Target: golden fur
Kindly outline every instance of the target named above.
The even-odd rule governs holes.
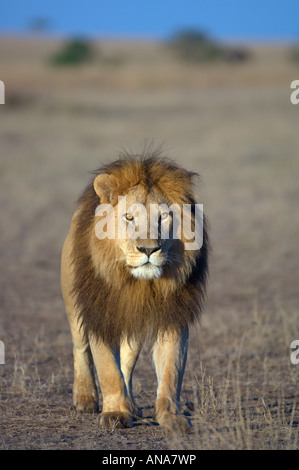
[[[125,155],[115,162],[103,166],[95,173],[95,177],[81,196],[64,249],[62,267],[62,288],[73,334],[75,366],[74,400],[78,410],[90,408],[85,402],[96,402],[94,385],[91,385],[92,392],[87,392],[92,379],[80,370],[78,364],[85,363],[78,352],[80,348],[87,350],[89,344],[100,345],[107,354],[107,364],[111,364],[110,350],[116,362],[121,346],[126,344],[126,355],[122,363],[125,369],[130,361],[126,359],[130,353],[134,359],[127,373],[128,381],[124,395],[129,397],[129,406],[111,405],[111,398],[106,400],[108,412],[103,411],[102,425],[109,426],[114,417],[120,425],[128,425],[127,415],[134,415],[136,409],[131,392],[131,375],[141,346],[146,340],[153,346],[154,352],[168,344],[175,351],[169,360],[169,367],[157,360],[156,369],[168,367],[173,368],[177,360],[183,373],[185,361],[186,346],[188,327],[199,318],[203,303],[208,269],[208,238],[206,222],[204,218],[203,243],[199,250],[184,250],[184,238],[167,240],[157,239],[99,239],[96,235],[96,225],[101,218],[95,215],[99,204],[111,204],[117,210],[118,196],[126,196],[128,203],[142,203],[148,208],[150,204],[191,204],[192,222],[194,224],[194,208],[196,201],[193,189],[193,181],[197,174],[185,170],[167,159],[155,154],[140,157]],[[175,427],[174,421],[168,417],[169,402],[177,401],[163,392],[156,402],[156,413],[161,423],[170,429]],[[182,373],[179,378],[173,378],[179,394]],[[170,414],[174,416],[179,414],[178,404]],[[99,376],[102,392],[105,387]],[[148,258],[144,253],[154,251]],[[121,382],[117,376],[117,388]],[[122,372],[126,383],[126,372]]]

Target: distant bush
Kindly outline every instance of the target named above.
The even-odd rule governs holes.
[[[69,41],[63,46],[62,50],[53,55],[50,60],[50,64],[57,66],[79,65],[91,61],[94,57],[94,53],[92,44],[88,41],[84,40],[75,39]]]
[[[170,41],[170,45],[176,54],[182,59],[193,62],[196,61],[202,62],[208,60],[213,60],[221,55],[221,49],[203,34],[205,33],[198,32],[189,30],[191,31],[184,31],[176,34]]]
[[[173,36],[168,43],[177,56],[183,60],[194,63],[198,62],[217,61],[219,60],[231,62],[240,62],[249,59],[249,53],[245,49],[233,48],[220,45],[210,38],[205,33],[194,30],[187,30],[178,33]]]

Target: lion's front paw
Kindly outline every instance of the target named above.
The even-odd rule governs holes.
[[[115,428],[121,429],[131,427],[132,425],[132,418],[130,414],[125,412],[115,411],[111,412],[104,412],[99,415],[99,417],[98,421],[99,427],[108,429]]]
[[[161,426],[167,431],[173,433],[184,434],[188,434],[191,430],[191,425],[188,420],[184,417],[183,416],[170,413],[165,413],[158,421]]]
[[[97,399],[93,396],[91,395],[77,394],[74,397],[74,407],[77,412],[82,413],[94,413],[98,411],[98,404]]]

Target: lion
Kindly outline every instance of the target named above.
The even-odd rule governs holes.
[[[159,212],[158,225],[154,238],[149,231],[149,222],[143,224],[143,237],[140,236],[138,217],[141,204],[148,216],[151,207],[177,207],[190,206],[191,222],[194,229],[194,209],[197,200],[194,189],[194,182],[198,174],[184,169],[168,158],[154,152],[141,155],[122,154],[115,162],[104,165],[95,172],[92,180],[81,196],[62,250],[61,271],[61,287],[72,335],[74,367],[73,406],[79,412],[98,412],[98,391],[93,373],[96,371],[102,396],[102,409],[98,418],[99,426],[105,428],[115,427],[123,428],[132,426],[134,421],[142,416],[134,400],[132,388],[132,374],[141,349],[146,344],[152,353],[158,384],[154,409],[156,420],[166,431],[188,433],[191,428],[190,421],[180,412],[180,394],[187,356],[189,329],[200,317],[205,298],[208,269],[209,242],[206,216],[203,217],[201,246],[194,250],[185,249],[184,233],[179,237],[174,235],[175,215],[170,211]],[[104,220],[106,226],[131,228],[137,236],[120,236],[117,230],[110,230],[114,236],[97,234],[97,229]],[[163,223],[168,222],[168,236],[163,236]],[[125,206],[119,211],[120,198],[125,198]],[[99,207],[106,210],[99,212]]]

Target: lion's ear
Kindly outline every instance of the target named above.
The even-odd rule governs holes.
[[[113,175],[103,174],[99,174],[94,180],[94,188],[96,193],[99,197],[102,203],[110,203],[111,201],[112,191],[115,189],[116,185],[116,177]]]

